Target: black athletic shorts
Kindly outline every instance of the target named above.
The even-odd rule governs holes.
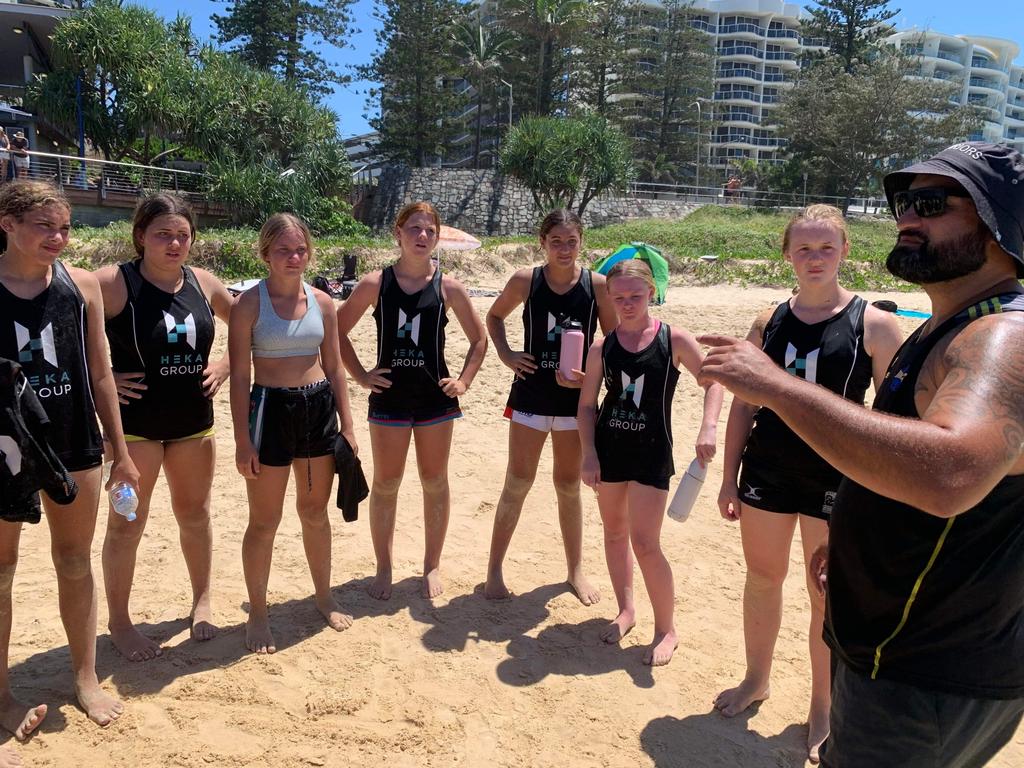
[[[753,462],[743,461],[739,482],[739,499],[746,505],[770,512],[780,513],[801,514],[827,521],[830,516],[840,479],[833,475],[823,481],[803,475],[767,468]]]
[[[962,768],[981,768],[1012,740],[1024,712],[1024,700],[986,700],[936,692],[882,678],[873,680],[838,661],[835,665],[832,687],[831,733],[824,746],[821,757],[821,768],[864,768],[870,766],[898,766],[902,768],[935,768],[939,766]]]
[[[338,433],[336,405],[329,381],[323,380],[314,384],[293,388],[270,388],[255,384],[251,392],[249,427],[251,440],[257,451],[260,463],[269,466],[289,466],[294,459],[333,455],[335,438]]]

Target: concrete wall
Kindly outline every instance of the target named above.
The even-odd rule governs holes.
[[[426,199],[436,206],[444,223],[477,235],[521,235],[534,233],[542,214],[536,209],[531,193],[516,181],[493,170],[415,169],[403,166],[386,167],[379,177],[372,201],[366,206],[365,223],[376,229],[389,229],[401,207],[410,202]],[[676,218],[685,216],[697,207],[693,204],[676,200],[650,200],[634,198],[601,198],[591,201],[583,219],[587,226],[599,226],[640,218]]]

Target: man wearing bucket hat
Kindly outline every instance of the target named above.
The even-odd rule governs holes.
[[[782,371],[751,344],[719,335],[701,338],[711,346],[701,376],[721,382],[746,402],[770,407],[824,458],[845,475],[833,507],[828,555],[825,635],[835,662],[830,736],[821,759],[825,766],[981,766],[1012,739],[1024,713],[1024,292],[1018,279],[1024,274],[1024,157],[1008,147],[971,141],[950,147],[931,158],[885,178],[885,191],[898,225],[898,240],[886,263],[893,274],[921,285],[931,300],[933,314],[897,352],[870,412]],[[824,582],[824,557],[815,575]]]

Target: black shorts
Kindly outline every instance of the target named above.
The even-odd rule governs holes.
[[[381,426],[410,428],[431,426],[460,418],[463,415],[457,400],[454,400],[454,405],[450,404],[398,410],[384,410],[370,405],[368,411],[368,419],[369,423]]]
[[[746,505],[774,513],[802,514],[827,521],[830,516],[840,479],[832,475],[824,481],[803,475],[770,468],[744,460],[739,479],[739,499]]]
[[[979,767],[984,765],[1011,741],[1024,713],[1024,700],[985,700],[931,691],[886,679],[873,679],[852,670],[841,661],[836,663],[832,685],[831,733],[822,750],[821,768],[861,768],[865,766],[899,766],[903,768],[932,768],[936,766]]]
[[[333,455],[335,439],[338,433],[337,413],[332,388],[327,380],[302,387],[290,388],[270,388],[255,384],[251,392],[249,427],[250,437],[256,449],[260,463],[269,466],[289,466],[294,459]]]

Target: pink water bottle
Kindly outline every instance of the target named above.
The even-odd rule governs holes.
[[[559,364],[559,371],[564,378],[574,381],[576,377],[572,370],[582,370],[585,339],[581,323],[573,320],[567,320],[563,323],[560,343]]]

